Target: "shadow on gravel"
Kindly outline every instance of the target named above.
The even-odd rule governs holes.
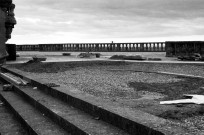
[[[162,113],[157,116],[167,119],[180,120],[181,120],[191,117],[196,116],[200,116],[204,114],[204,108],[198,105],[194,105],[194,107],[189,107],[187,110],[186,108],[181,110],[169,110]]]
[[[79,67],[85,67],[92,66],[90,67],[99,66],[107,66],[114,65],[112,66],[123,65],[128,65],[130,64],[122,61],[111,62],[107,61],[82,61],[78,62],[65,62],[47,63],[38,62],[34,63],[27,63],[15,65],[10,66],[26,72],[43,73],[54,73],[67,71],[67,70]]]

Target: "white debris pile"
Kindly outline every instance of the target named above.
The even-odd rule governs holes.
[[[186,99],[175,100],[167,101],[161,101],[160,104],[168,104],[166,105],[171,104],[204,104],[204,95],[189,94],[184,94],[184,97],[186,97]]]

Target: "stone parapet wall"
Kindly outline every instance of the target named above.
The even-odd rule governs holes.
[[[166,56],[168,57],[179,56],[190,55],[194,53],[198,53],[203,56],[204,56],[204,41],[167,41],[165,42],[166,46]]]
[[[16,45],[17,51],[66,51],[79,52],[83,51],[90,52],[165,52],[165,43],[163,42],[147,42],[143,43],[71,43],[53,44],[45,44],[27,45]]]

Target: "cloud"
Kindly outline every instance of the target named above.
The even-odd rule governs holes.
[[[23,37],[27,38],[27,41],[32,41],[32,35],[47,38],[44,35],[55,37],[59,40],[67,36],[67,42],[68,42],[75,38],[82,39],[101,39],[105,40],[110,38],[114,39],[121,38],[125,39],[134,38],[154,38],[181,36],[199,35],[203,37],[204,27],[203,23],[204,17],[203,0],[127,0],[76,0],[17,0],[13,2],[16,4],[16,8],[15,12],[18,24],[16,26],[13,33],[12,38],[9,42],[16,42],[20,43],[24,41],[18,39],[19,37],[23,38]],[[51,43],[53,42],[50,38]]]

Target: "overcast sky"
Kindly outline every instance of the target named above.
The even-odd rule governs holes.
[[[8,41],[9,43],[24,44],[49,43],[70,43],[93,42],[139,42],[156,41],[179,40],[204,40],[204,0],[13,0],[13,3],[16,4],[15,15],[17,22],[12,34],[12,38]]]

